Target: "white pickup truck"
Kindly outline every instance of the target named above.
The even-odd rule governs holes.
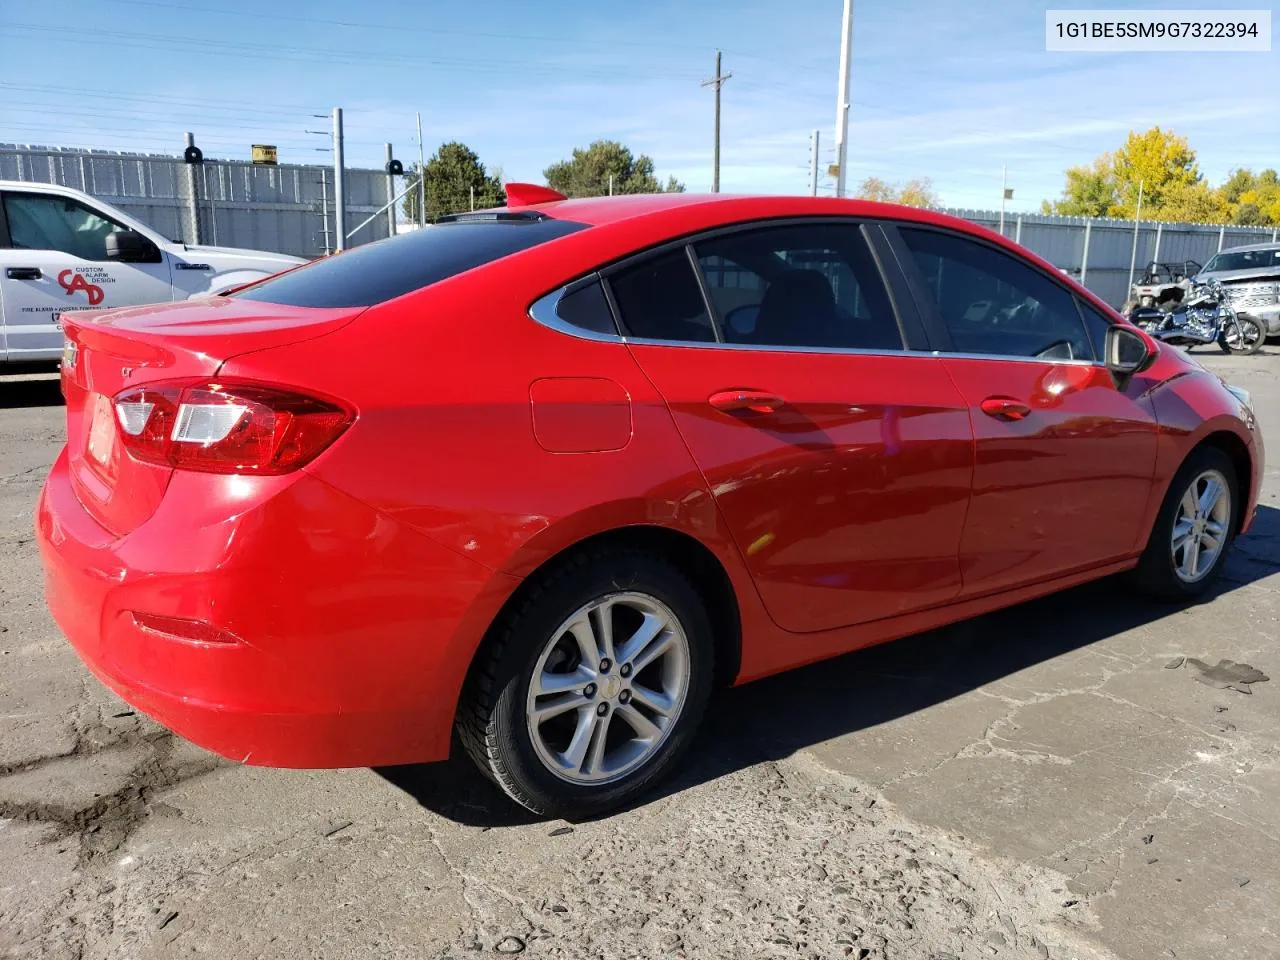
[[[57,317],[63,312],[183,300],[199,294],[216,293],[265,277],[305,261],[298,258],[273,253],[175,243],[117,209],[83,193],[66,187],[32,182],[0,181],[0,370],[6,362],[57,360],[62,354],[63,340]]]

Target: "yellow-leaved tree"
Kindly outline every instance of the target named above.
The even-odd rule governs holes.
[[[1141,184],[1143,219],[1188,222],[1269,225],[1280,223],[1280,178],[1272,168],[1257,174],[1250,170],[1237,170],[1218,188],[1211,187],[1201,173],[1195,152],[1184,137],[1156,126],[1142,133],[1131,132],[1117,151],[1102,154],[1090,164],[1066,169],[1062,198],[1042,203],[1042,212],[1062,215],[1128,218],[1135,216]]]

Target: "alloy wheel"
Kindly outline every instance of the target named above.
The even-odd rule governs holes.
[[[1227,542],[1232,513],[1231,492],[1226,478],[1216,470],[1206,470],[1198,475],[1187,488],[1179,502],[1172,529],[1171,546],[1174,568],[1179,579],[1186,583],[1194,583],[1202,579],[1212,570]]]
[[[691,657],[688,639],[675,613],[655,597],[637,592],[619,592],[599,598],[576,610],[553,632],[535,664],[526,699],[526,723],[534,751],[541,763],[559,778],[575,784],[598,785],[618,781],[640,768],[658,752],[677,722],[689,691]]]

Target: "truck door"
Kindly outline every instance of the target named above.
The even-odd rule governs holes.
[[[158,247],[148,262],[123,262],[107,259],[105,239],[108,234],[130,229],[104,212],[74,197],[54,193],[7,190],[0,194],[3,217],[0,222],[0,301],[2,309],[7,360],[54,359],[61,355],[62,337],[55,318],[61,312],[171,301],[172,297],[169,256]]]

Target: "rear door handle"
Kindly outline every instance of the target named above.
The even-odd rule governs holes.
[[[765,414],[774,412],[784,405],[784,401],[781,397],[761,391],[739,389],[722,391],[712,394],[708,399],[708,403],[717,410],[728,412],[746,411]]]
[[[6,271],[7,278],[17,280],[38,280],[42,278],[42,273],[40,269],[35,267],[9,267]]]
[[[981,409],[984,413],[997,419],[1010,420],[1022,420],[1030,414],[1031,408],[1026,404],[1011,398],[1003,397],[990,397],[983,400],[980,405]]]

